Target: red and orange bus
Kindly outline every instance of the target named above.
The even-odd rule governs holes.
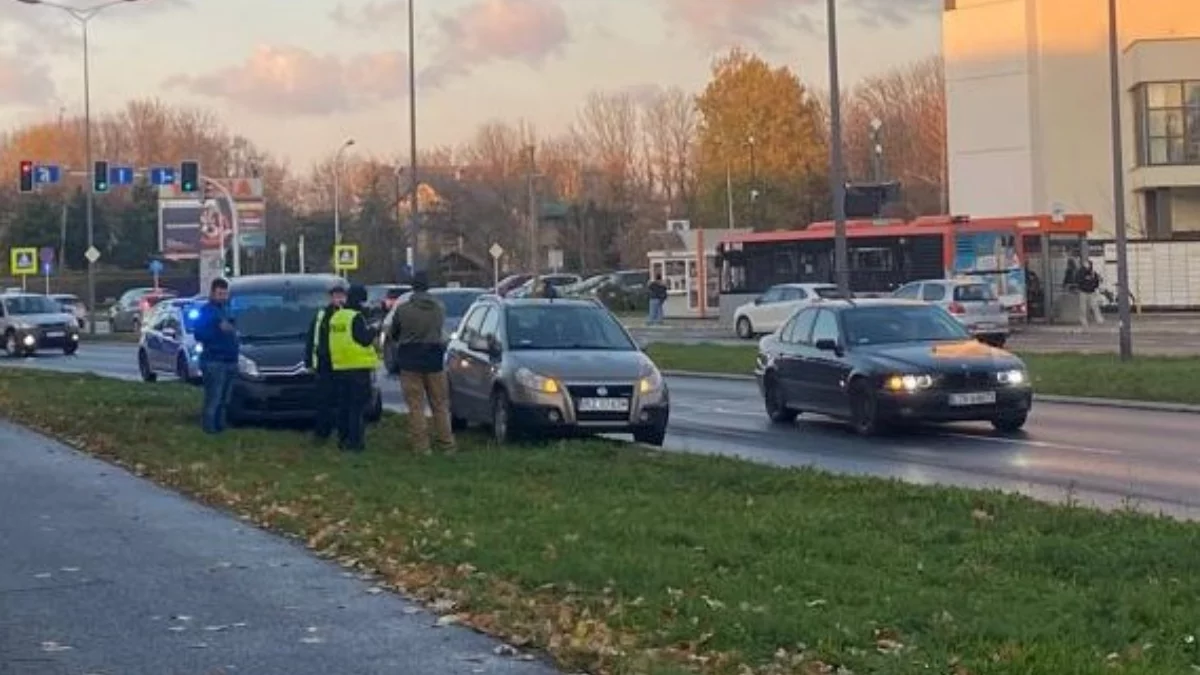
[[[1014,216],[974,219],[963,216],[934,216],[909,220],[860,220],[847,222],[850,284],[855,293],[886,293],[910,281],[971,275],[988,280],[1014,317],[1037,316],[1046,308],[1047,293],[1058,284],[1045,284],[1041,280],[1061,278],[1068,257],[1078,257],[1081,246],[1093,226],[1092,216],[1075,214]],[[818,222],[803,230],[737,233],[724,238],[717,247],[724,294],[756,294],[777,283],[800,282],[830,283],[834,281],[834,225],[830,222]]]

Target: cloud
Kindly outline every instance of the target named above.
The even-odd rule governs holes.
[[[724,48],[738,43],[768,48],[778,46],[782,33],[798,31],[808,34],[823,35],[826,4],[823,0],[662,0],[667,24],[682,26],[709,48]],[[839,21],[851,20],[872,27],[907,24],[917,16],[939,10],[939,0],[850,0],[841,3]]]
[[[423,86],[436,87],[455,77],[466,75],[478,67],[497,61],[520,62],[536,68],[561,52],[571,37],[566,14],[561,0],[476,0],[469,5],[437,19],[433,41],[437,45],[418,79]],[[357,10],[340,3],[330,14],[331,20],[345,28],[362,32],[395,31],[407,27],[407,0],[372,0]],[[418,53],[418,62],[427,61]]]
[[[48,70],[44,64],[32,63],[25,56],[16,54],[0,54],[0,91],[5,93],[0,99],[0,106],[22,106],[37,107],[55,99],[57,94],[53,81]]]
[[[407,56],[399,51],[368,53],[344,60],[332,56],[315,54],[297,47],[259,46],[243,64],[199,76],[178,76],[166,82],[170,86],[184,88],[198,94],[226,100],[250,111],[267,114],[323,115],[366,108],[407,95]]]
[[[37,53],[57,53],[68,52],[77,53],[81,48],[81,35],[78,23],[60,8],[32,5],[10,0],[0,0],[0,44],[20,44],[22,52]],[[118,18],[122,23],[153,17],[166,12],[195,7],[195,0],[142,0],[113,6],[102,10],[104,17]],[[82,10],[90,6],[74,0],[65,0],[62,5]]]

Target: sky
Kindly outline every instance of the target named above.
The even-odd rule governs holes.
[[[103,10],[90,20],[92,113],[114,110],[131,98],[157,97],[167,102],[211,108],[234,131],[299,167],[329,155],[348,138],[356,139],[355,152],[382,157],[406,153],[408,134],[407,0],[125,0]],[[529,120],[542,135],[567,129],[588,93],[596,90],[645,92],[647,88],[680,86],[697,93],[707,81],[712,60],[735,44],[753,50],[776,65],[788,65],[815,87],[827,87],[827,50],[824,1],[818,0],[416,0],[416,51],[419,146],[454,144],[467,140],[478,125],[494,119]],[[83,111],[81,26],[61,10],[14,0],[0,0],[0,129]],[[838,0],[841,77],[846,87],[864,76],[940,51],[940,0]],[[66,7],[94,7],[94,0],[57,0]]]

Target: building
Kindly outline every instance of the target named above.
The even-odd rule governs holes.
[[[1108,0],[944,0],[943,35],[946,75],[950,212],[982,216],[1050,212],[1085,213],[1094,215],[1097,239],[1111,239],[1114,230],[1108,40]],[[1119,62],[1127,196],[1127,221],[1131,237],[1155,240],[1200,240],[1200,0],[1118,0]]]

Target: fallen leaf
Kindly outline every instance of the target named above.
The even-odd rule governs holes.
[[[435,623],[435,627],[445,627],[455,625],[461,622],[458,615],[446,615],[438,618]]]
[[[64,567],[59,570],[65,573],[75,573],[80,571],[80,567]]]
[[[501,644],[494,648],[493,653],[498,656],[507,657],[514,657],[519,655],[519,651],[513,646],[505,644]]]
[[[210,632],[218,632],[226,630],[230,627],[226,625],[211,625],[205,627],[204,630]]]
[[[305,644],[319,644],[325,642],[322,638],[314,636],[307,637],[303,637],[300,641]]]
[[[806,603],[806,607],[813,608],[823,606],[827,604],[827,601],[824,599],[815,599]]]
[[[186,630],[186,627],[182,626],[170,626],[167,630],[174,632],[182,632]]]

